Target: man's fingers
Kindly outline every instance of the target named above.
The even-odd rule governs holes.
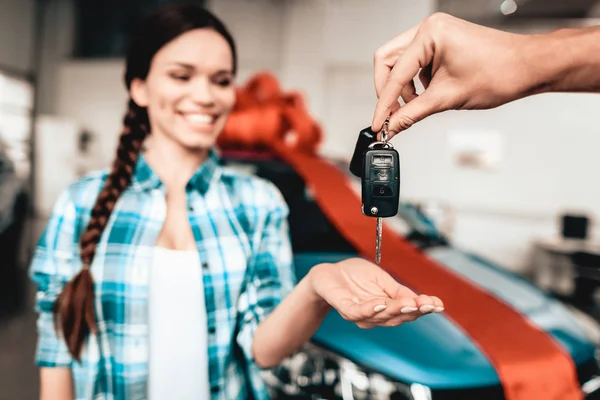
[[[424,89],[428,88],[431,82],[432,74],[432,65],[428,65],[421,69],[421,70],[419,74],[419,79]]]
[[[378,98],[388,78],[390,71],[397,61],[403,52],[413,40],[421,25],[421,22],[408,30],[396,36],[384,44],[375,52],[374,59],[374,82],[376,91]]]
[[[388,79],[389,74],[393,66],[394,61],[389,61],[383,56],[379,56],[377,52],[374,61],[374,82],[377,96],[379,97],[380,93]]]
[[[417,71],[408,68],[402,69],[398,66],[402,64],[397,64],[390,73],[388,79],[376,105],[372,125],[373,131],[378,132],[380,131],[385,120],[390,114],[392,108],[399,98],[404,88],[414,77]]]
[[[432,91],[433,88],[429,88],[409,103],[402,107],[390,117],[389,126],[390,138],[396,134],[409,128],[426,117],[435,113],[442,111],[441,103],[442,105],[441,98],[436,98],[436,94],[440,91]]]
[[[400,109],[401,107],[400,103],[398,102],[399,101],[395,102],[391,109],[391,114],[392,114]],[[377,133],[377,139],[378,141],[382,141],[383,140],[382,135],[382,131],[381,131]],[[392,138],[392,136],[388,136],[388,140]]]
[[[377,132],[381,129],[383,123],[390,113],[393,105],[399,98],[405,86],[411,82],[417,75],[422,66],[428,65],[433,54],[431,51],[427,51],[425,42],[417,36],[411,44],[406,50],[400,59],[394,66],[390,72],[384,87],[380,94],[379,99],[376,105],[372,125],[372,129]]]
[[[416,98],[417,96],[415,85],[413,80],[412,80],[406,85],[405,85],[401,92],[401,96],[405,103],[408,103]],[[392,108],[391,113],[395,112]]]

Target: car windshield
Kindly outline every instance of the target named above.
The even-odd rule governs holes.
[[[227,166],[246,171],[271,181],[278,187],[286,201],[290,210],[289,220],[292,243],[295,252],[345,252],[356,253],[355,249],[337,230],[322,211],[307,189],[303,180],[290,166],[279,160],[272,157],[253,154],[229,152],[223,155],[223,163]],[[446,241],[436,228],[432,221],[428,218],[415,206],[401,201],[398,214],[394,217],[384,219],[384,223],[420,248],[445,245]],[[349,173],[347,163],[335,161],[335,165],[347,174],[357,195],[360,196],[360,180]]]

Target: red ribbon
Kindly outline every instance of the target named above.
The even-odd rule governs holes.
[[[455,322],[479,347],[495,368],[502,384],[507,400],[579,400],[583,398],[573,360],[549,334],[529,322],[527,318],[507,304],[427,256],[384,224],[381,267],[397,279],[418,292],[436,295],[444,301],[446,308],[445,315]],[[372,238],[375,227],[374,219],[361,215],[361,199],[353,190],[346,175],[316,154],[322,135],[321,128],[310,116],[298,94],[283,94],[275,77],[266,72],[253,77],[246,86],[238,89],[238,102],[217,144],[222,148],[268,149],[289,164],[304,180],[322,210],[343,236],[367,259],[375,260],[375,249]]]

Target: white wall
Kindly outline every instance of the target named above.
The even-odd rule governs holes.
[[[596,117],[600,104],[600,96],[555,94],[533,97],[490,111],[444,113],[424,121],[393,140],[402,157],[402,196],[408,199],[423,200],[432,199],[441,200],[456,208],[454,238],[459,245],[473,249],[515,270],[522,269],[526,262],[530,241],[537,236],[552,234],[555,230],[555,213],[564,208],[582,208],[600,215],[600,192],[592,174],[600,169],[600,160],[593,152],[600,147]],[[435,10],[435,0],[380,0],[367,2],[359,0],[290,0],[278,2],[271,0],[220,0],[211,2],[211,7],[228,25],[237,39],[240,55],[240,83],[256,70],[269,69],[277,73],[286,89],[300,90],[306,94],[309,108],[323,125],[327,136],[322,151],[328,155],[350,157],[358,131],[370,124],[375,98],[372,80],[372,55],[377,47],[399,32],[417,23]],[[121,62],[78,62],[65,60],[58,68],[54,105],[59,114],[74,118],[98,136],[99,164],[108,164],[112,159],[125,105]],[[495,172],[489,173],[460,169],[451,162],[447,147],[448,131],[498,131],[504,139],[504,156]]]
[[[72,119],[93,135],[92,152],[95,156],[89,162],[90,168],[100,168],[110,165],[116,153],[117,144],[127,106],[128,97],[123,81],[124,62],[118,60],[96,61],[79,61],[64,61],[59,65],[56,77],[56,98],[54,102],[55,111],[58,115]]]
[[[239,66],[239,79],[243,82],[253,71],[267,69],[278,73],[281,64],[282,32],[284,26],[283,15],[287,1],[259,0],[248,1],[230,0],[207,1],[209,7],[227,26],[236,42]]]
[[[600,189],[594,179],[594,172],[600,170],[600,160],[597,156],[600,140],[595,116],[600,108],[600,96],[580,94],[547,94],[521,100],[494,110],[471,112],[447,112],[424,121],[395,140],[403,153],[405,172],[420,170],[420,174],[409,174],[406,178],[405,191],[417,197],[431,197],[440,195],[457,206],[530,215],[543,216],[565,207],[580,207],[600,213]],[[486,173],[461,170],[450,162],[447,144],[448,132],[455,131],[498,132],[504,137],[504,157],[496,173]]]
[[[50,215],[56,200],[65,187],[78,178],[77,172],[79,160],[73,155],[77,153],[79,126],[70,118],[43,115],[38,115],[36,122],[37,145],[35,155],[37,170],[35,177],[35,188],[36,200],[35,209],[37,214],[44,216]]]

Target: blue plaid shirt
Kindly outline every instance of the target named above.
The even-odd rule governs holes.
[[[64,284],[80,270],[79,239],[88,222],[91,210],[107,176],[107,171],[93,173],[72,184],[61,194],[35,251],[30,270],[31,279],[38,284],[36,309],[39,313],[36,364],[41,367],[71,367],[77,399],[138,400],[147,398],[148,370],[148,295],[149,269],[153,248],[166,216],[165,187],[141,155],[137,164],[131,184],[120,197],[100,241],[91,270],[94,276],[98,333],[88,337],[80,363],[71,359],[63,340],[55,334],[51,313],[52,305]],[[293,287],[295,282],[287,221],[288,208],[277,188],[265,180],[238,172],[220,165],[218,156],[213,152],[196,172],[186,187],[189,219],[202,264],[208,327],[209,382],[213,399],[269,398],[259,367],[254,362],[251,349],[254,333],[257,326]]]

